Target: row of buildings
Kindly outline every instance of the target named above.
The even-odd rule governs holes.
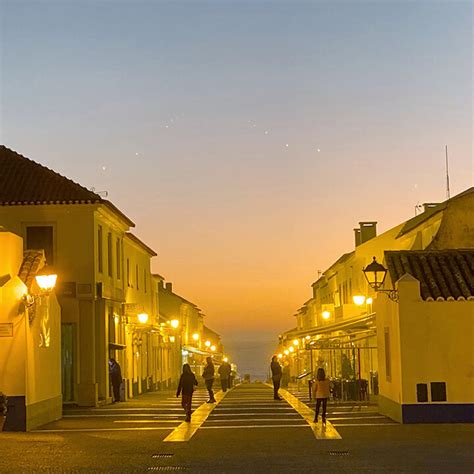
[[[0,391],[9,395],[9,409],[5,429],[18,430],[31,429],[61,416],[63,403],[91,406],[112,402],[108,365],[109,358],[115,358],[121,366],[124,383],[123,397],[128,398],[145,392],[176,386],[182,363],[189,362],[199,375],[206,356],[213,356],[218,364],[223,357],[223,349],[219,335],[205,325],[205,317],[198,306],[174,292],[171,284],[151,271],[151,260],[158,254],[133,233],[134,222],[108,200],[51,170],[5,147],[0,145]],[[54,291],[45,291],[38,287],[34,276],[52,267],[58,276]]]
[[[304,375],[322,367],[332,379],[334,397],[343,400],[358,400],[372,397],[378,401],[380,412],[400,422],[474,422],[474,187],[442,203],[426,203],[418,215],[377,236],[376,222],[360,222],[355,231],[355,246],[324,271],[312,285],[312,294],[295,315],[297,326],[280,335],[278,352],[281,360],[290,367],[293,376]]]

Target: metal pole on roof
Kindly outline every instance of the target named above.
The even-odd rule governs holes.
[[[448,147],[449,146],[445,145],[446,171],[446,186],[447,198],[449,201],[450,197],[450,186],[449,179],[448,152]]]

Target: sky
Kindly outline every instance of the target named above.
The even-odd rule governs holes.
[[[379,233],[413,216],[416,204],[445,200],[444,145],[449,147],[451,196],[473,185],[472,125],[472,39],[473,3],[454,1],[349,2],[245,1],[180,2],[140,1],[0,1],[0,142],[95,191],[107,191],[109,199],[136,223],[135,234],[158,252],[152,268],[173,283],[174,291],[197,304],[206,315],[206,323],[219,333],[241,367],[259,375],[276,344],[278,333],[295,326],[294,312],[311,296],[311,282],[340,255],[353,249],[353,229],[361,220],[377,220]]]

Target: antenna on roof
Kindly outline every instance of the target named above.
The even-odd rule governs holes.
[[[108,191],[97,191],[96,192],[95,187],[91,187],[91,189],[90,190],[98,195],[102,197],[108,197]]]
[[[448,147],[449,146],[445,145],[445,149],[446,167],[446,194],[448,201],[450,198],[450,189],[449,176],[448,157]]]

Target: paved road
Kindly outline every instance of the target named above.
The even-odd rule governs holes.
[[[39,432],[0,434],[0,473],[45,472],[62,473],[184,471],[191,473],[251,473],[376,472],[409,472],[474,473],[473,425],[420,425],[376,424],[369,426],[354,422],[353,426],[335,426],[342,439],[318,439],[318,430],[285,401],[273,401],[271,388],[262,384],[241,385],[225,395],[215,408],[202,404],[196,412],[195,431],[188,442],[165,442],[175,431],[182,429],[184,416],[177,400],[172,393],[151,393],[125,403],[92,410],[68,410],[66,419],[47,425]],[[196,407],[205,400],[206,394],[202,390],[196,394]],[[333,412],[329,418],[341,418]]]

